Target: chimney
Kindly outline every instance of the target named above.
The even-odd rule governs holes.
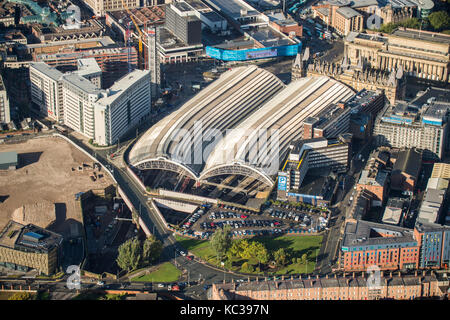
[[[336,280],[337,278],[337,274],[335,272],[334,277]]]
[[[328,279],[328,274],[326,274],[326,279]]]
[[[291,276],[291,280],[293,280],[294,279],[292,274]]]
[[[399,269],[398,274],[398,276],[401,277],[401,273]]]
[[[281,278],[282,281],[284,281],[284,275],[282,275]]]
[[[319,275],[316,275],[316,279],[319,279]]]
[[[231,282],[234,283],[234,280],[233,277]]]
[[[390,273],[390,278],[392,278],[392,270]]]
[[[311,277],[312,276],[308,275],[308,279],[311,279]]]
[[[425,276],[426,275],[426,271],[424,269],[422,272],[422,276]]]
[[[355,278],[355,272],[352,273],[352,278]]]
[[[250,282],[250,277],[248,277],[248,282]]]
[[[417,277],[418,274],[416,269],[415,273],[415,277]]]
[[[384,277],[384,273],[382,270],[380,273],[380,277],[383,278]]]
[[[265,279],[266,283],[268,280],[268,278],[266,276]]]
[[[279,284],[276,280],[275,283],[276,289],[280,288],[279,287]]]
[[[337,105],[340,109],[344,109],[345,108],[345,104],[343,102],[339,102]]]

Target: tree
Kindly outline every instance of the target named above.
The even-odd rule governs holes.
[[[118,256],[116,260],[117,263],[120,268],[129,272],[137,269],[141,261],[142,257],[142,251],[140,243],[138,239],[134,238],[135,239],[130,239],[121,245],[118,250]]]
[[[9,300],[32,300],[33,296],[30,292],[17,292],[15,293],[7,299]]]
[[[249,258],[253,258],[257,260],[259,264],[263,263],[264,264],[268,262],[269,258],[269,254],[266,248],[263,243],[256,241],[252,241],[244,254],[245,254],[245,256]]]
[[[289,259],[288,254],[284,248],[281,248],[279,249],[273,253],[273,256],[274,260],[278,266],[283,266],[287,263],[288,259]]]
[[[241,271],[245,273],[250,273],[254,272],[253,266],[248,263],[249,262],[244,262],[241,267]]]
[[[450,18],[447,12],[443,11],[432,12],[428,17],[428,19],[431,25],[434,29],[435,31],[439,31],[443,29],[446,29],[450,27]]]
[[[217,229],[211,237],[210,243],[212,247],[216,254],[218,261],[222,261],[223,258],[229,248],[230,248],[231,244],[231,226],[227,225],[220,229]]]
[[[301,260],[303,264],[306,264],[307,262],[308,255],[306,253],[302,255]]]
[[[147,263],[149,264],[153,263],[157,260],[158,260],[162,252],[163,248],[162,242],[155,238],[157,237],[152,235],[144,241],[143,245],[142,256],[143,263]]]
[[[228,258],[230,259],[234,257],[237,257],[246,258],[241,255],[246,251],[250,244],[249,244],[248,240],[244,239],[240,239],[240,240],[233,242],[230,248],[228,249],[227,254]]]

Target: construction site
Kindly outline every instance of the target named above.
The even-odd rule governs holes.
[[[19,144],[6,144],[0,145],[0,152],[18,151],[18,165],[16,170],[0,170],[0,226],[2,227],[11,219],[23,224],[32,223],[43,228],[48,228],[62,235],[66,238],[75,238],[81,236],[82,228],[82,219],[80,207],[76,200],[78,194],[92,190],[103,190],[113,184],[113,180],[104,172],[98,164],[93,163],[89,157],[64,140],[57,137],[47,137],[36,139],[31,139]]]

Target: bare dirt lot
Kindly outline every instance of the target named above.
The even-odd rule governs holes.
[[[75,194],[93,189],[105,188],[113,183],[112,179],[101,169],[100,173],[97,168],[95,172],[104,176],[94,182],[90,177],[95,170],[85,167],[82,171],[77,169],[85,163],[92,167],[93,162],[89,157],[61,138],[53,137],[31,139],[21,144],[0,145],[0,152],[14,151],[18,152],[19,165],[17,170],[9,171],[0,171],[0,231],[8,221],[13,218],[21,223],[33,223],[42,227],[48,227],[52,230],[67,236],[76,236],[81,234],[81,214],[75,199]]]

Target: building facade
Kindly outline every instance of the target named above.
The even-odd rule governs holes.
[[[60,263],[60,253],[63,236],[31,224],[25,226],[11,220],[9,221],[0,234],[0,265],[6,267],[22,271],[27,271],[30,269],[36,269],[41,273],[48,275],[55,273]]]
[[[5,85],[3,81],[3,79],[1,75],[0,76],[0,124],[4,123],[8,123],[11,121],[10,108],[9,100]]]
[[[355,222],[348,222],[345,227],[345,233],[341,247],[340,258],[340,268],[346,271],[362,271],[374,265],[378,266],[382,270],[411,269],[417,269],[419,265],[419,261],[420,245],[415,238],[412,230],[391,225],[381,224],[360,220]]]
[[[95,122],[96,126],[95,131],[95,141],[101,145],[109,145],[117,142],[117,140],[131,128],[137,125],[146,116],[150,113],[151,99],[151,92],[150,71],[136,70],[117,81],[111,88],[108,89],[109,95],[103,97],[96,101],[94,106]]]
[[[433,223],[422,222],[419,220],[416,224],[414,231],[414,233],[420,247],[419,258],[419,268],[441,268],[448,269],[450,264],[450,226],[443,226]]]
[[[361,58],[365,64],[373,68],[388,71],[395,71],[401,66],[404,72],[409,76],[449,83],[450,47],[450,35],[410,29],[399,28],[389,35],[369,34],[352,32],[345,38],[345,54],[350,60],[352,65],[356,65]]]
[[[196,16],[196,12],[193,8],[184,2],[175,2],[171,4],[166,6],[166,18],[165,27],[183,42],[187,45],[193,45],[201,43],[202,40],[201,35],[201,20]]]
[[[372,287],[368,287],[369,274],[345,274],[339,277],[335,276],[316,277],[308,276],[294,279],[281,277],[279,281],[268,281],[267,279],[237,283],[232,283],[213,284],[209,295],[211,300],[380,300],[384,299],[409,300],[432,297],[437,298],[445,297],[449,284],[448,277],[443,273],[418,272],[408,275],[396,272],[392,273],[381,272],[381,282]]]
[[[30,74],[31,90],[31,101],[38,106],[41,114],[54,120],[61,124],[64,119],[64,111],[62,97],[62,88],[60,79],[63,74],[57,70],[48,66],[48,65],[42,62],[32,62],[29,69]]]
[[[104,16],[107,11],[122,10],[127,7],[131,9],[132,8],[136,8],[140,7],[140,0],[82,0],[86,5],[91,8],[95,15],[100,16]],[[122,4],[125,2],[126,7]]]
[[[374,129],[374,135],[378,145],[384,145],[396,148],[417,148],[423,150],[424,158],[433,159],[442,158],[446,147],[448,132],[448,113],[450,109],[450,103],[448,99],[448,90],[443,89],[431,88],[424,92],[418,94],[417,98],[409,102],[400,101],[393,106],[388,106],[380,113],[375,122]]]

